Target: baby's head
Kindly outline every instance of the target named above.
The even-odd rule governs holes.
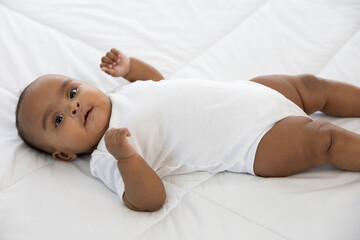
[[[19,99],[16,112],[16,124],[19,135],[27,144],[39,150],[52,154],[54,159],[59,160],[72,161],[81,153],[91,153],[107,130],[111,113],[111,103],[109,98],[100,90],[88,84],[60,75],[46,75],[40,77],[25,88]]]

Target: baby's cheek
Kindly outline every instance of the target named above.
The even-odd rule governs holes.
[[[84,134],[80,132],[75,129],[69,129],[66,131],[64,131],[59,140],[67,149],[72,149],[77,150],[83,148],[85,144],[86,140],[86,136],[81,136],[84,135]]]

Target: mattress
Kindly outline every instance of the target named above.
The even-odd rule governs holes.
[[[100,71],[100,58],[112,47],[118,48],[128,55],[144,60],[157,68],[167,79],[184,78],[200,78],[218,81],[248,80],[257,75],[310,73],[360,86],[360,0],[187,0],[179,1],[141,0],[135,1],[53,0],[0,0],[0,98],[1,113],[0,122],[0,239],[9,240],[32,239],[265,239],[360,239],[360,173],[337,170],[331,166],[316,168],[285,178],[264,178],[243,174],[224,172],[215,174],[198,172],[162,178],[167,192],[167,201],[161,210],[151,213],[142,213],[129,210],[101,181],[91,176],[88,156],[83,156],[71,163],[55,161],[49,156],[30,149],[18,138],[15,126],[15,108],[20,91],[38,76],[49,73],[59,73],[85,81],[105,91],[129,83],[121,78],[113,78]],[[360,118],[336,118],[314,113],[313,119],[323,119],[360,134]]]

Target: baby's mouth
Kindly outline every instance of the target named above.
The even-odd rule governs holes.
[[[87,121],[87,120],[89,116],[92,111],[93,108],[90,108],[86,113],[84,117],[84,125],[86,125]]]

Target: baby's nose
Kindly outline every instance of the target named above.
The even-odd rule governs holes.
[[[80,103],[79,101],[75,101],[70,105],[72,105],[71,108],[70,112],[71,116],[76,116],[80,108]]]

